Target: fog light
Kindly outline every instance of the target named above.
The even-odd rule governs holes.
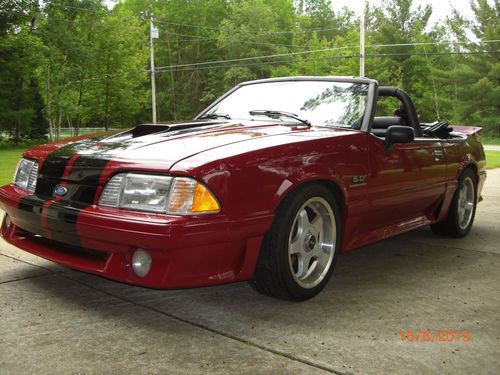
[[[145,277],[149,271],[151,267],[152,263],[152,259],[149,253],[142,249],[137,249],[134,253],[132,257],[132,267],[136,275],[140,277]]]
[[[5,228],[8,230],[10,228],[11,224],[11,220],[9,216],[10,215],[6,215],[4,221]]]

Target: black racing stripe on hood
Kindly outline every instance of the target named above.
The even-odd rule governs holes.
[[[64,147],[54,151],[46,157],[39,172],[35,194],[38,197],[43,200],[47,200],[52,198],[54,188],[63,176],[70,159],[76,154],[67,152]]]
[[[81,240],[78,234],[77,227],[78,216],[82,210],[92,205],[96,194],[100,177],[109,160],[92,156],[80,155],[73,163],[69,172],[66,185],[70,192],[59,200],[52,203],[46,210],[46,224],[51,232],[51,237],[53,240],[71,244],[72,245],[82,247]],[[71,182],[78,179],[78,183]]]
[[[41,233],[43,226],[49,231],[48,235],[53,240],[76,246],[81,246],[81,241],[78,235],[76,225],[80,211],[92,205],[97,189],[97,184],[102,173],[109,160],[95,155],[80,155],[74,160],[68,175],[62,180],[69,161],[77,155],[78,147],[71,147],[67,145],[49,154],[45,160],[39,172],[35,194],[24,197],[19,202],[19,209],[25,223],[29,223],[25,229],[44,236],[48,233]],[[68,194],[57,201],[52,201],[54,198],[53,193],[55,185],[65,183],[69,190]],[[42,208],[50,202],[45,210]]]
[[[58,149],[47,156],[39,172],[35,193],[34,195],[30,195],[22,198],[19,203],[19,208],[24,211],[32,212],[35,207],[37,212],[50,197],[52,197],[53,185],[51,189],[49,184],[42,182],[41,175],[51,175],[55,180],[59,180],[63,175],[67,165],[69,164],[70,157],[60,157]]]
[[[46,183],[41,182],[40,175],[50,172],[57,180],[61,178],[70,159],[69,157],[63,158],[58,157],[57,150],[47,156],[39,172],[35,194],[26,196],[20,199],[18,206],[20,211],[19,214],[23,222],[28,223],[26,228],[22,228],[31,231],[35,231],[40,235],[46,235],[42,230],[43,224],[42,212],[44,204],[49,200],[52,195],[53,186],[52,188]]]
[[[68,182],[78,182],[79,184],[92,185],[97,185],[103,170],[111,158],[96,154],[94,155],[82,155],[74,162],[67,178]]]
[[[18,214],[19,218],[22,223],[22,229],[26,230],[35,234],[44,236],[46,234],[42,227],[42,212],[43,206],[45,202],[33,195],[30,195],[22,198],[21,199],[18,204],[19,210]]]

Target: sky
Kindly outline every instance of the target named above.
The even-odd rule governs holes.
[[[430,19],[430,24],[436,23],[450,15],[453,7],[457,8],[461,14],[468,18],[472,18],[473,14],[469,4],[469,0],[414,0],[414,6],[422,5],[424,6],[428,4],[432,5],[433,13]],[[333,8],[337,11],[345,7],[347,7],[358,13],[362,7],[363,0],[332,0]],[[111,8],[120,0],[104,0],[109,9]],[[384,0],[365,0],[370,4],[377,5],[381,5]],[[488,1],[491,3],[494,1],[490,0]]]
[[[413,2],[415,6],[421,5],[424,6],[430,4],[433,10],[433,13],[430,19],[430,24],[433,24],[441,20],[444,20],[447,16],[451,15],[452,8],[454,7],[463,15],[467,18],[472,18],[473,14],[469,4],[469,0],[457,0],[453,1],[449,0],[414,0]],[[363,0],[332,0],[334,10],[339,10],[345,6],[358,13],[362,7]],[[383,0],[365,0],[368,4],[380,6],[383,2]]]

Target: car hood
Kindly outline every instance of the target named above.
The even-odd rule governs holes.
[[[154,125],[140,125],[132,129],[111,135],[92,137],[36,147],[25,153],[25,157],[31,157],[40,160],[43,164],[42,173],[44,177],[61,178],[66,167],[71,159],[78,159],[71,169],[71,174],[67,177],[71,180],[79,180],[87,178],[91,169],[102,170],[104,164],[110,160],[146,166],[153,169],[159,168],[166,171],[170,169],[172,165],[179,161],[199,153],[223,146],[232,145],[237,146],[238,142],[290,133],[307,131],[309,127],[299,124],[282,123],[258,121],[238,122],[209,122],[196,121],[183,123]]]

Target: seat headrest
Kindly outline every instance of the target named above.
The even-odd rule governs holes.
[[[373,124],[372,128],[388,128],[389,126],[396,125],[404,125],[401,117],[387,116],[382,116],[378,117],[374,117]]]

